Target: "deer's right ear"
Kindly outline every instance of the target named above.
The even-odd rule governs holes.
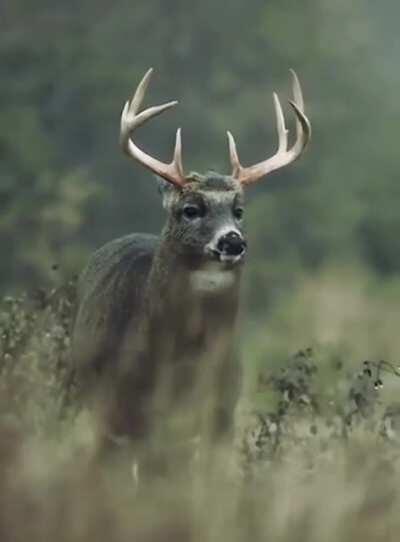
[[[157,176],[157,182],[158,190],[162,197],[162,201],[164,209],[168,210],[170,207],[180,189],[174,185]]]

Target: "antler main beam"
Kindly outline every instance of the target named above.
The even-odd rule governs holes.
[[[176,136],[174,155],[171,163],[165,163],[152,157],[140,149],[132,140],[132,135],[134,131],[148,120],[175,106],[179,102],[175,101],[168,102],[162,105],[151,107],[139,113],[138,112],[145,95],[153,70],[151,67],[147,72],[139,84],[132,99],[126,102],[121,115],[120,130],[120,144],[125,153],[161,177],[175,185],[182,186],[186,181],[183,169],[182,160],[181,132],[180,127],[177,131]]]
[[[227,131],[230,156],[232,168],[232,176],[237,179],[244,185],[250,184],[259,180],[273,171],[277,170],[289,164],[297,159],[303,152],[311,138],[311,125],[308,119],[304,113],[304,102],[301,87],[297,76],[293,69],[291,70],[293,81],[292,85],[293,91],[293,100],[289,102],[296,116],[296,141],[292,147],[288,150],[288,130],[286,129],[284,116],[278,95],[274,92],[273,97],[276,116],[278,136],[278,149],[275,155],[257,164],[247,167],[243,167],[240,162],[235,141],[230,131]]]

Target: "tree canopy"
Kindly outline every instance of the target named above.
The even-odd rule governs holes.
[[[118,147],[119,118],[122,106],[150,65],[156,69],[146,100],[150,104],[178,98],[179,107],[147,125],[138,136],[142,145],[166,160],[172,151],[175,128],[182,125],[185,168],[191,170],[229,172],[225,129],[234,132],[244,162],[250,163],[272,153],[277,145],[271,94],[276,89],[283,98],[289,97],[290,83],[289,68],[295,68],[302,82],[314,136],[311,147],[302,160],[249,190],[247,220],[251,235],[250,299],[264,301],[271,294],[266,285],[283,286],[305,271],[309,272],[334,262],[360,262],[382,276],[400,272],[400,216],[396,209],[399,196],[397,140],[399,72],[396,68],[398,44],[392,43],[400,8],[393,0],[382,10],[374,2],[314,0],[300,2],[255,0],[249,5],[240,0],[195,2],[151,0],[144,2],[89,0],[68,2],[13,0],[0,6],[0,259],[0,281],[3,291],[49,281],[56,265],[64,276],[79,271],[91,250],[112,238],[134,230],[158,231],[163,219],[152,175],[125,159]],[[293,114],[286,108],[288,122],[293,131]]]

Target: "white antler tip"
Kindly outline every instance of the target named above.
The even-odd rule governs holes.
[[[183,180],[185,176],[184,173],[182,161],[182,150],[181,133],[181,129],[180,126],[177,130],[176,135],[175,147],[173,160],[171,164],[174,168],[175,167],[178,174],[181,180]]]
[[[180,148],[181,146],[181,128],[180,126],[177,130],[176,135],[176,146]]]
[[[301,87],[299,79],[296,73],[292,68],[290,71],[291,72],[293,81],[292,82],[293,96],[294,100],[298,106],[301,110],[304,110],[304,101]]]
[[[129,100],[127,100],[124,105],[121,115],[121,118],[124,118],[126,115],[129,108],[130,103]]]
[[[230,158],[232,169],[232,176],[237,179],[239,175],[242,168],[238,155],[235,141],[233,135],[228,129],[227,133],[229,150]]]
[[[294,84],[297,84],[295,85],[300,86],[300,84],[299,79],[295,70],[291,68],[289,70],[292,76]]]
[[[231,154],[236,152],[236,144],[232,133],[230,132],[232,131],[227,130],[226,135],[227,133],[229,149],[231,153]]]

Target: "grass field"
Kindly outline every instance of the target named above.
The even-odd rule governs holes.
[[[348,281],[346,293],[339,286],[343,279],[323,275],[311,282],[306,279],[288,306],[266,321],[268,332],[263,334],[260,322],[253,335],[247,331],[243,341],[243,362],[247,369],[245,390],[237,408],[235,438],[217,445],[202,434],[182,443],[177,436],[191,412],[173,412],[160,421],[150,445],[162,458],[162,467],[143,472],[134,461],[148,450],[133,449],[130,444],[122,441],[111,455],[100,455],[96,415],[74,405],[73,392],[68,387],[68,351],[73,285],[24,297],[3,299],[0,313],[1,413],[0,426],[0,541],[14,541],[219,541],[398,541],[400,533],[399,465],[400,407],[395,401],[400,387],[397,364],[389,358],[362,359],[362,340],[368,341],[364,353],[393,355],[396,348],[396,315],[389,290],[374,296],[374,282],[357,279],[357,287]],[[385,327],[381,311],[381,322],[377,315],[381,305],[394,317]],[[319,329],[314,346],[308,347],[314,329]],[[288,355],[294,344],[304,349]],[[386,342],[390,332],[394,333],[391,346]],[[307,306],[295,299],[306,296]],[[335,303],[323,301],[331,296]],[[323,313],[329,305],[330,315]]]

